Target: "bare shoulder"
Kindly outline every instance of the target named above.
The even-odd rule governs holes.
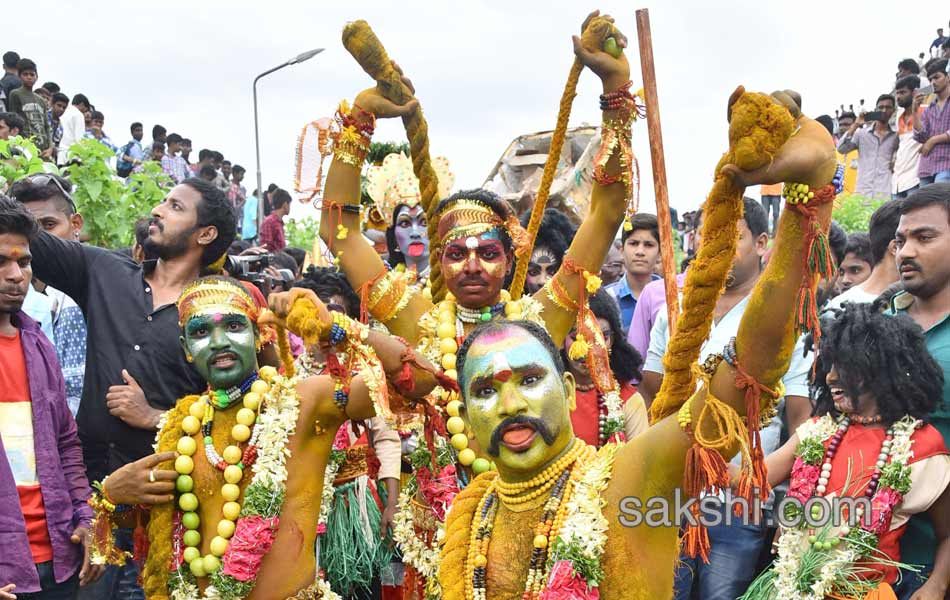
[[[297,389],[300,405],[300,420],[309,423],[318,420],[322,422],[328,422],[338,420],[342,422],[343,416],[340,410],[333,401],[333,392],[334,386],[332,378],[326,375],[317,375],[301,379],[297,384]]]

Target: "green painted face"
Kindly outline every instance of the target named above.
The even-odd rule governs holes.
[[[193,316],[185,325],[180,341],[185,352],[193,357],[195,367],[213,389],[223,389],[240,384],[252,373],[257,371],[256,328],[243,313],[227,313]]]
[[[487,451],[506,480],[517,481],[530,478],[562,454],[574,437],[570,417],[574,396],[574,380],[568,372],[560,376],[547,349],[533,336],[523,329],[514,326],[481,335],[469,348],[461,377],[464,384],[464,415],[480,447]]]

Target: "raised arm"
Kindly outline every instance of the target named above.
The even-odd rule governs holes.
[[[339,260],[339,264],[353,288],[359,290],[364,286],[401,285],[380,281],[387,268],[375,250],[361,234],[360,206],[362,157],[350,147],[343,145],[338,141],[334,148],[334,156],[327,176],[321,217],[320,232],[321,238]],[[401,117],[419,108],[415,98],[400,107],[384,98],[376,87],[363,91],[357,97],[351,110],[345,116],[359,131],[372,132],[376,118]],[[414,294],[405,306],[394,314],[387,308],[375,305],[373,301],[374,294],[370,294],[370,311],[394,333],[414,343],[418,340],[418,320],[431,306],[431,302],[419,294]],[[363,136],[367,145],[368,138]]]
[[[742,319],[736,341],[736,361],[748,378],[772,389],[787,370],[797,335],[794,325],[800,289],[806,278],[806,255],[809,243],[806,234],[807,220],[796,210],[785,210],[781,220],[775,250],[751,297]],[[782,146],[778,154],[764,168],[748,172],[731,165],[723,166],[723,173],[733,178],[736,185],[743,186],[782,182],[800,182],[816,190],[830,183],[834,177],[835,159],[830,137],[821,125],[797,114],[797,109],[791,109],[800,129]],[[687,453],[692,441],[680,428],[677,415],[669,415],[626,447],[617,458],[622,462],[639,463],[642,459],[636,456],[650,448],[664,448],[662,456],[653,456],[649,465],[643,469],[657,494],[670,496],[680,484]],[[732,408],[741,416],[745,416],[745,389],[737,387],[737,370],[724,360],[718,364],[711,380],[710,389],[715,397]],[[689,414],[695,423],[707,402],[707,392],[704,386],[689,399]],[[713,441],[725,434],[715,420],[707,419],[698,425],[700,436]],[[832,204],[827,202],[818,206],[815,213],[818,226],[827,232]],[[727,461],[738,451],[738,440],[722,445],[720,453]],[[812,293],[817,281],[810,281]]]
[[[570,308],[570,304],[576,305],[579,295],[579,286],[583,285],[578,268],[597,276],[624,216],[627,200],[632,193],[621,180],[621,156],[626,153],[618,147],[611,152],[603,170],[605,177],[595,176],[589,212],[578,230],[559,271],[547,286],[535,294],[535,298],[543,305],[546,328],[556,344],[560,345],[574,325],[577,310]],[[630,81],[630,69],[624,52],[616,58],[599,48],[586,48],[579,37],[574,36],[574,51],[578,59],[600,77],[604,94],[616,93],[627,89]],[[602,136],[605,143],[611,134],[626,140],[618,143],[629,143],[631,115],[629,108],[603,110]],[[626,38],[611,23],[608,35],[616,39],[620,47],[626,47]],[[556,300],[557,295],[550,286],[557,286],[571,298],[571,304]]]

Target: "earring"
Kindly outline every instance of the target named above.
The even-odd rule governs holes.
[[[186,361],[189,363],[193,363],[193,357],[190,353],[186,353]]]

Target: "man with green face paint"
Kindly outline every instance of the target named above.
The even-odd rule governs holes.
[[[98,505],[100,519],[125,514],[119,506],[149,505],[149,553],[142,573],[147,598],[167,598],[175,590],[177,598],[227,597],[264,598],[328,597],[329,587],[315,577],[314,546],[325,472],[336,432],[346,419],[366,419],[377,413],[386,414],[384,398],[386,370],[396,371],[403,365],[380,363],[364,343],[375,334],[339,313],[331,314],[312,291],[300,289],[270,296],[271,311],[260,316],[251,297],[239,282],[225,277],[206,277],[185,288],[178,302],[182,345],[189,360],[210,385],[205,395],[184,397],[165,416],[156,443],[156,454],[121,468],[104,481]],[[329,343],[341,356],[329,375],[298,378],[278,375],[272,367],[257,367],[260,326],[290,327],[310,343]],[[421,393],[427,393],[435,384],[422,373],[415,379]],[[402,343],[386,336],[380,342],[399,355]],[[122,556],[110,556],[108,545],[99,546],[107,559],[124,560]],[[174,458],[174,471],[166,466]]]

